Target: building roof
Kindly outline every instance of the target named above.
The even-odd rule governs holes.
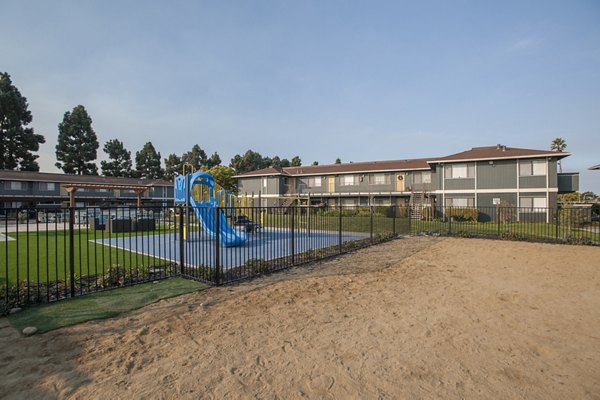
[[[571,155],[571,153],[565,152],[525,149],[508,147],[503,145],[495,145],[497,146],[475,147],[469,150],[447,156],[440,158],[429,159],[428,163],[453,162],[483,160],[511,159],[524,158],[549,157],[563,158]]]
[[[58,173],[33,172],[27,171],[0,170],[0,180],[17,181],[27,181],[50,182],[70,184],[100,184],[107,185],[130,186],[171,186],[174,184],[165,180],[155,179],[130,178],[110,177],[87,175],[78,175]]]
[[[288,176],[333,175],[331,174],[348,173],[378,172],[417,170],[429,170],[430,168],[427,163],[427,159],[409,159],[405,160],[372,161],[366,162],[347,163],[323,165],[317,165],[293,167],[287,167],[279,169],[271,167],[236,175],[236,178],[244,177],[281,175]]]
[[[588,169],[590,170],[600,170],[600,164],[593,166]]]

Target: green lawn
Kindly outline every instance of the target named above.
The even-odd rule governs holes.
[[[173,278],[151,283],[143,284],[74,298],[67,301],[61,301],[51,304],[28,308],[19,313],[10,315],[9,320],[20,332],[24,327],[32,326],[37,327],[39,332],[45,332],[55,329],[91,320],[109,318],[136,309],[163,299],[205,289],[207,285],[194,281],[181,278]]]
[[[8,277],[10,282],[22,281],[28,279],[33,282],[44,282],[60,280],[65,280],[69,275],[69,238],[68,231],[59,230],[55,231],[9,233],[8,236],[17,240],[4,241],[0,242],[0,283]],[[102,274],[110,265],[118,265],[127,268],[137,267],[146,268],[156,265],[164,264],[165,260],[124,250],[113,248],[93,242],[95,240],[107,239],[112,236],[107,234],[102,235],[101,231],[81,230],[74,230],[74,239],[75,273],[78,276]],[[157,244],[160,239],[149,236],[152,232],[139,232],[135,233],[121,233],[111,235],[115,237],[128,238],[136,234],[145,235],[151,243]],[[160,236],[170,231],[161,230]],[[160,231],[153,231],[157,236]]]

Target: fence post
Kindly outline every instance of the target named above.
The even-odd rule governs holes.
[[[290,209],[290,214],[291,220],[290,224],[291,236],[290,235],[291,264],[294,265],[295,263],[295,207],[292,205]]]
[[[374,214],[374,208],[372,204],[370,207],[370,242],[373,243],[373,227],[374,217],[373,212]]]
[[[411,205],[410,204],[407,206],[407,210],[408,228],[408,234],[411,235],[412,233],[412,219],[411,215],[412,211],[411,209]]]
[[[556,238],[556,242],[560,241],[559,240],[559,233],[560,215],[560,207],[557,206],[556,211],[556,221],[555,225],[556,227],[556,232],[555,234]]]
[[[342,210],[341,197],[339,197],[338,200],[339,221],[338,238],[338,252],[342,254]]]
[[[397,204],[392,206],[393,208],[393,213],[392,217],[393,219],[392,226],[393,224],[392,229],[393,236],[396,236],[396,218],[397,208]]]
[[[448,217],[448,222],[449,226],[448,233],[451,237],[452,233],[452,209],[450,206],[449,211],[450,209],[450,215]]]
[[[184,274],[184,265],[185,261],[184,252],[185,248],[184,243],[184,235],[185,237],[184,230],[184,208],[181,206],[179,206],[179,240],[180,270],[180,274]]]
[[[215,222],[215,279],[215,283],[218,287],[220,284],[220,225],[219,214],[220,210],[219,207],[215,207],[215,216],[214,214]]]
[[[497,235],[499,239],[501,236],[501,225],[500,219],[501,213],[500,206],[497,206],[497,227]]]
[[[69,208],[69,257],[70,279],[70,287],[71,297],[75,297],[75,267],[74,244],[74,231],[75,209],[72,205]]]

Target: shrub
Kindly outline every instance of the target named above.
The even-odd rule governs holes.
[[[559,214],[559,221],[562,226],[569,232],[574,228],[579,228],[585,224],[588,220],[587,215],[588,210],[574,207],[567,206],[560,209]]]
[[[445,215],[449,218],[459,221],[468,221],[477,222],[479,216],[479,212],[477,208],[467,207],[462,208],[446,207],[444,210]]]
[[[249,269],[251,274],[256,275],[261,275],[266,274],[270,272],[270,264],[266,260],[260,259],[251,259],[246,261],[245,265]]]
[[[432,207],[425,207],[422,209],[421,218],[422,220],[429,221],[433,221],[435,217],[435,209]]]

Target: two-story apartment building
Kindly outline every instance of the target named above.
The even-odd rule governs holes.
[[[238,191],[249,196],[260,197],[262,205],[284,204],[286,198],[315,203],[351,205],[380,205],[403,204],[434,205],[440,208],[451,206],[480,207],[491,207],[501,202],[518,207],[543,208],[556,206],[557,194],[578,191],[578,173],[557,173],[557,161],[571,154],[566,152],[524,149],[498,145],[486,147],[478,147],[448,156],[417,159],[348,163],[344,164],[291,167],[280,169],[271,167],[238,175]]]
[[[0,170],[0,203],[3,210],[25,207],[56,207],[69,205],[69,195],[67,188],[73,185],[80,185],[85,186],[77,189],[75,198],[77,207],[123,205],[135,205],[137,201],[137,194],[133,188],[145,188],[141,194],[142,205],[164,205],[171,204],[173,197],[173,184],[167,181],[130,178],[121,178],[97,176],[22,171]]]

